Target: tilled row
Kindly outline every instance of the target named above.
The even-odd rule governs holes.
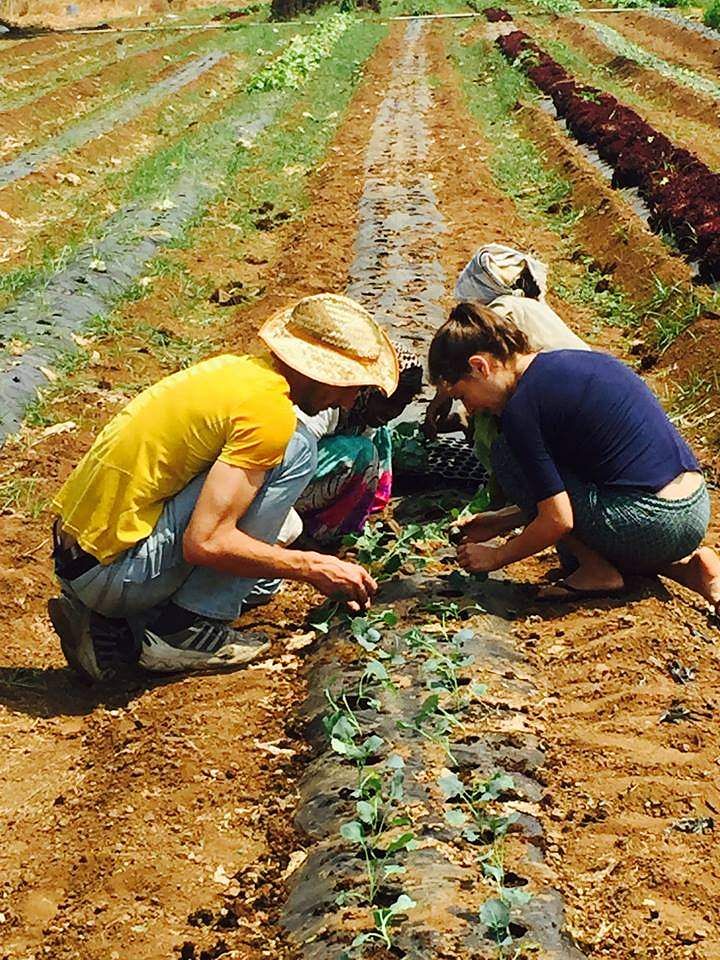
[[[30,100],[12,105],[0,112],[0,137],[3,141],[0,152],[4,160],[9,160],[51,135],[63,130],[70,121],[77,121],[108,108],[112,110],[121,99],[142,90],[155,80],[162,80],[175,62],[203,52],[212,42],[215,47],[224,47],[224,38],[185,36],[169,43],[167,38],[139,44],[124,55],[117,53],[116,58],[83,77],[56,85]]]
[[[563,902],[552,886],[553,873],[545,861],[542,829],[537,815],[543,792],[536,774],[545,759],[538,738],[529,730],[525,713],[536,692],[501,619],[489,617],[468,590],[461,601],[448,600],[446,579],[414,575],[386,585],[372,614],[332,629],[309,677],[309,696],[301,714],[314,755],[301,782],[297,824],[313,842],[307,858],[294,875],[282,920],[301,956],[309,960],[358,955],[366,945],[385,946],[394,956],[427,960],[440,956],[447,958],[543,955],[554,960],[582,960],[582,954],[563,936]]]
[[[720,281],[720,175],[714,173],[691,152],[677,147],[670,139],[656,130],[634,111],[609,94],[591,86],[577,83],[560,64],[547,54],[521,30],[498,37],[497,42],[504,55],[523,70],[543,92],[551,98],[558,114],[579,141],[590,145],[614,168],[613,185],[619,187],[636,187],[650,209],[651,228],[672,233],[683,252],[693,261],[697,261],[700,279],[705,282]]]
[[[159,100],[179,91],[208,71],[229,54],[216,50],[194,59],[150,88],[131,97],[102,116],[94,116],[67,127],[55,137],[0,166],[0,187],[36,172],[57,155],[71,150],[92,139],[103,136],[118,125],[126,122]]]
[[[28,341],[33,345],[17,359],[5,359],[5,369],[0,372],[0,399],[3,403],[0,418],[0,440],[19,428],[27,404],[47,381],[45,369],[61,355],[76,347],[72,335],[94,317],[104,315],[136,279],[145,264],[194,217],[219,189],[231,158],[227,149],[221,150],[226,121],[217,123],[209,139],[218,143],[216,155],[208,162],[203,180],[199,180],[194,170],[186,174],[168,189],[164,203],[151,207],[142,202],[132,202],[112,216],[104,226],[105,236],[80,250],[68,266],[54,275],[42,289],[31,291],[8,306],[0,316],[4,338],[17,337]],[[279,104],[273,103],[256,115],[239,118],[234,123],[237,140],[249,147],[255,139],[274,119]]]

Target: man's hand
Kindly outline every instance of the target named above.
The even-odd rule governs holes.
[[[470,573],[485,573],[500,569],[503,565],[499,549],[475,543],[464,543],[458,549],[458,560],[461,566]]]
[[[378,584],[362,566],[339,559],[335,557],[318,553],[307,555],[311,558],[310,571],[305,579],[319,591],[328,597],[346,599],[353,610],[363,610],[369,605],[377,590]]]

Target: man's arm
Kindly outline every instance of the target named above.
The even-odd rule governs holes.
[[[377,585],[364,568],[320,553],[288,550],[275,544],[267,544],[237,529],[237,520],[245,514],[260,488],[265,476],[264,471],[243,469],[217,461],[210,470],[203,486],[192,516],[184,535],[183,548],[184,559],[190,564],[210,567],[242,578],[278,577],[308,582],[325,595],[342,597],[355,602],[362,607],[366,606],[376,591]]]

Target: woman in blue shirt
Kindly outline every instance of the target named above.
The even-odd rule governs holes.
[[[720,560],[710,548],[700,546],[706,532],[710,513],[709,496],[697,461],[644,381],[618,360],[598,352],[560,350],[547,353],[532,352],[524,333],[475,302],[458,303],[431,343],[429,361],[431,380],[442,384],[472,412],[485,409],[500,418],[500,436],[493,447],[493,466],[502,488],[517,507],[473,519],[464,529],[466,539],[458,554],[463,567],[472,571],[493,571],[557,544],[576,559],[576,570],[543,594],[543,599],[562,600],[622,592],[625,574],[666,575],[701,594],[716,607],[720,605]],[[524,523],[523,533],[500,546],[488,546],[486,541]]]

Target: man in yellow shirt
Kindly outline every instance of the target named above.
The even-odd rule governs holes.
[[[91,681],[110,679],[122,659],[138,660],[147,669],[163,672],[239,664],[260,652],[230,626],[260,579],[281,577],[307,582],[326,595],[346,598],[357,610],[368,605],[377,585],[362,567],[316,552],[289,551],[276,542],[284,520],[315,470],[316,441],[296,419],[292,404],[312,415],[330,406],[351,407],[361,386],[377,385],[390,395],[398,384],[396,353],[384,332],[360,305],[346,297],[324,294],[306,298],[269,318],[259,333],[270,354],[260,357],[229,355],[216,356],[170,376],[141,393],[107,424],[55,498],[55,567],[64,592],[49,602],[49,613],[68,663]],[[129,650],[122,648],[128,641],[128,624],[133,637]]]

